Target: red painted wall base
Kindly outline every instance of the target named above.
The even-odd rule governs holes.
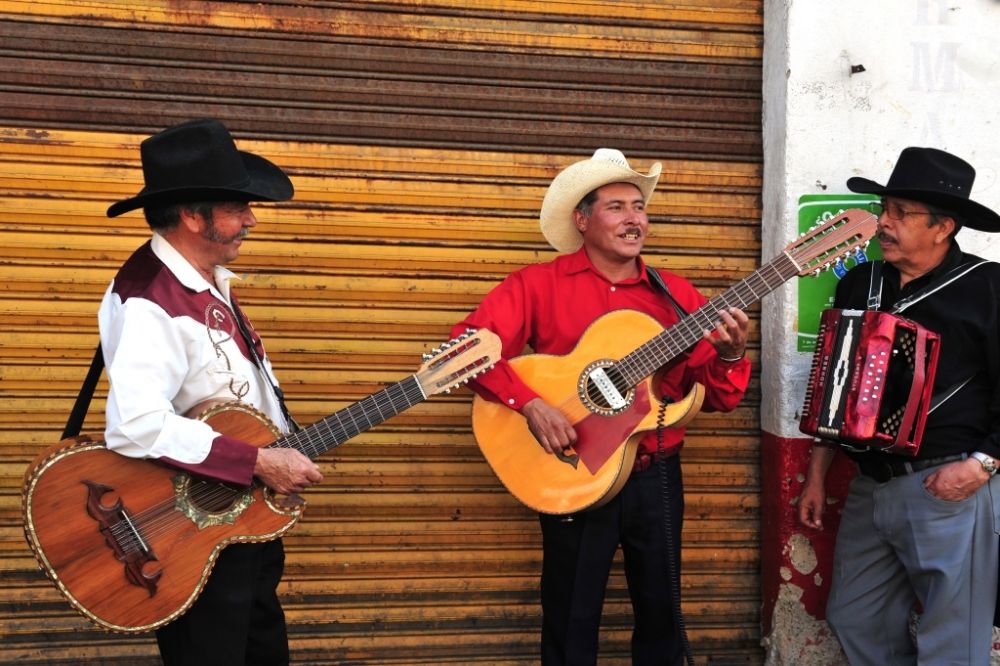
[[[835,539],[848,486],[855,473],[854,467],[846,456],[838,453],[827,477],[828,506],[824,514],[824,529],[816,531],[802,526],[797,519],[798,502],[807,469],[812,438],[784,438],[762,432],[762,494],[761,517],[762,633],[767,648],[784,652],[788,663],[808,663],[794,661],[820,649],[835,658],[840,649],[825,623],[825,606],[829,588]]]

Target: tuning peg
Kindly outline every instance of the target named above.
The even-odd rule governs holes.
[[[834,265],[833,271],[839,280],[844,277],[847,273],[847,269],[845,265],[842,261],[838,260]]]
[[[422,352],[422,360],[424,361],[428,361],[432,359],[433,358],[433,354],[428,352],[424,352],[423,354]]]

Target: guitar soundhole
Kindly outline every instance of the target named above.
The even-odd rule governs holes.
[[[611,416],[621,412],[631,404],[634,397],[634,392],[614,362],[609,360],[603,360],[591,364],[583,373],[578,387],[581,399],[591,412],[605,416]],[[612,404],[605,393],[593,378],[595,369],[601,369],[613,387],[612,396],[624,401],[624,403]],[[617,396],[613,395],[617,391]]]
[[[179,474],[172,478],[175,492],[175,509],[191,519],[200,529],[227,524],[234,524],[236,520],[254,501],[252,488],[239,488],[221,483],[195,479],[188,474]]]
[[[242,498],[243,490],[235,488],[226,484],[203,481],[193,482],[188,490],[188,499],[199,510],[208,513],[220,513],[228,511]]]

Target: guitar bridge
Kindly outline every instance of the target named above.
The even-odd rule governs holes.
[[[84,479],[83,483],[88,487],[87,512],[98,524],[100,532],[118,560],[124,563],[124,571],[126,579],[130,584],[146,589],[151,597],[156,594],[158,581],[162,574],[162,569],[148,575],[144,571],[145,566],[157,558],[120,498],[111,507],[105,507],[100,500],[107,493],[113,491],[111,487]]]

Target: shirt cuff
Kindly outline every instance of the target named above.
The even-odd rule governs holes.
[[[160,459],[173,466],[196,475],[249,488],[253,480],[253,471],[256,463],[258,448],[236,438],[220,435],[214,439],[208,456],[200,463],[184,463],[165,457]]]
[[[720,373],[723,375],[729,375],[737,371],[740,375],[749,374],[750,364],[749,360],[745,353],[738,360],[727,360],[716,354],[713,364],[717,374]]]
[[[525,385],[521,387],[512,387],[511,392],[505,392],[503,396],[498,396],[503,404],[509,408],[520,412],[527,403],[536,398],[541,397],[536,393]]]

